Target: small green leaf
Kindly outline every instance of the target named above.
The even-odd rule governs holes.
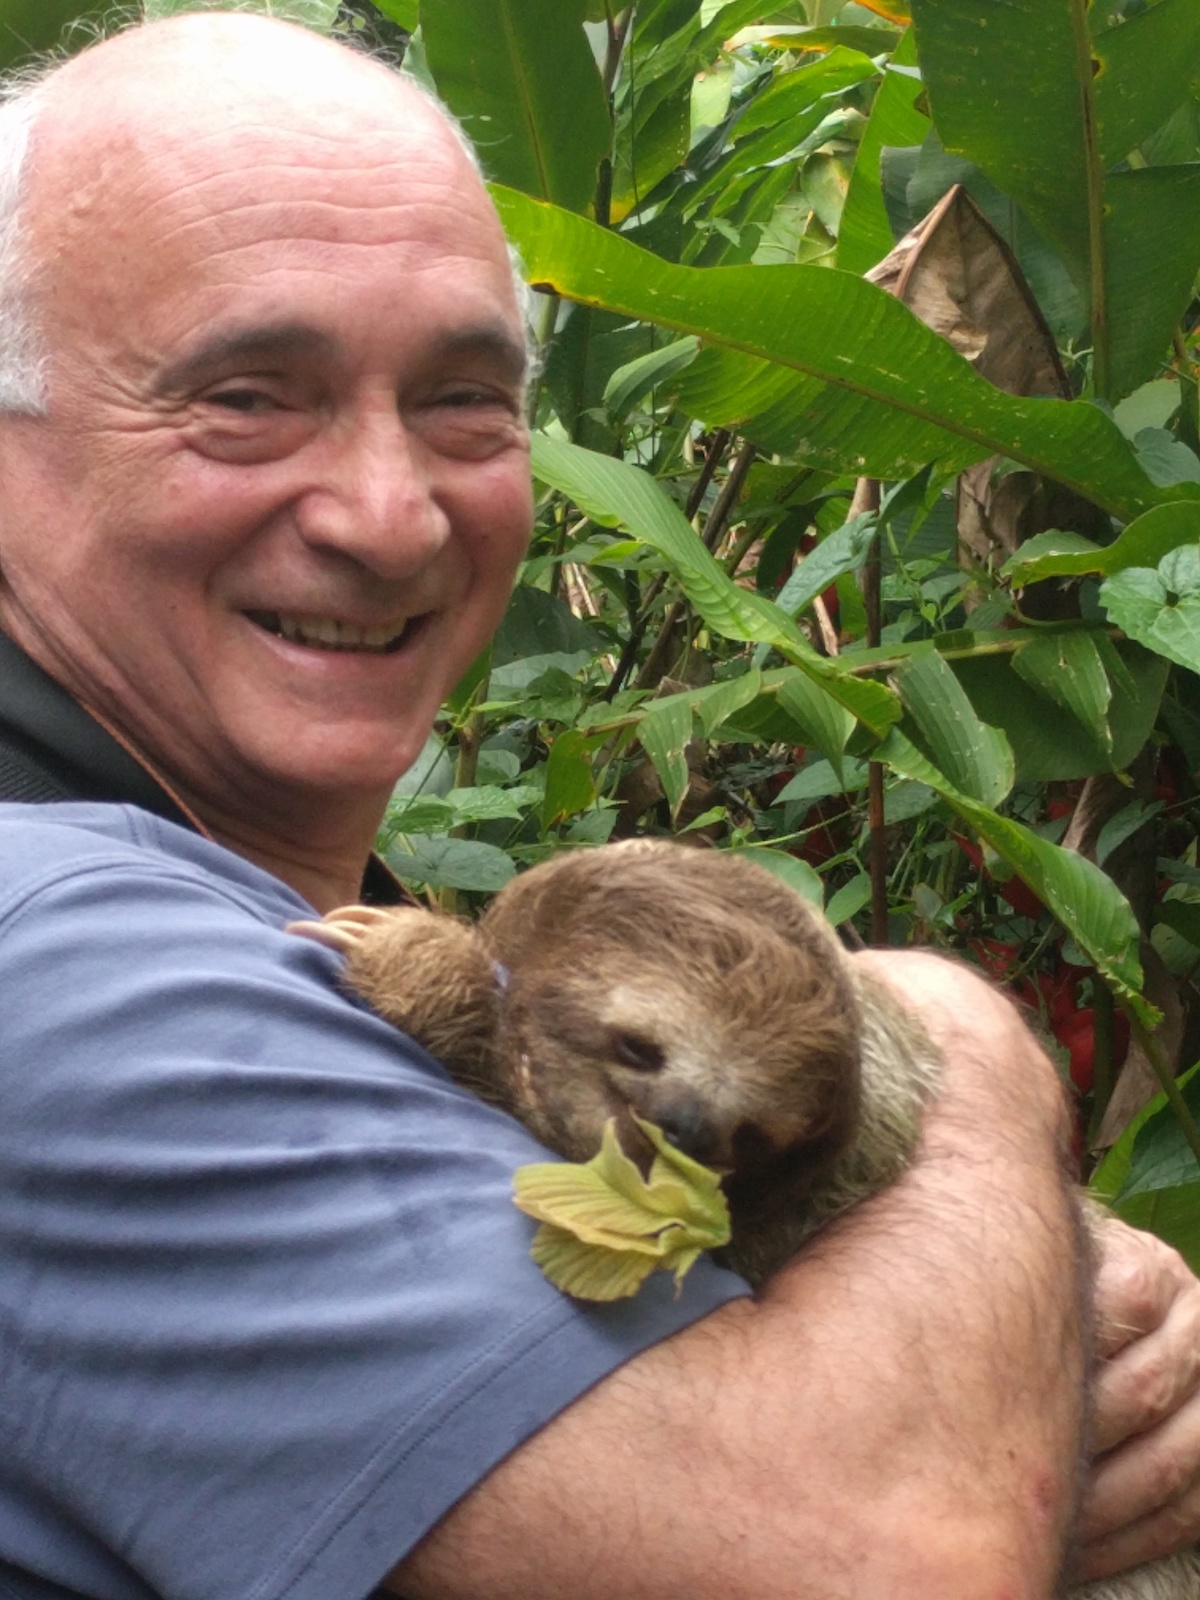
[[[850,273],[863,274],[884,258],[893,247],[894,240],[882,192],[881,159],[885,148],[922,146],[930,128],[929,118],[920,107],[924,87],[916,66],[917,58],[915,30],[908,28],[898,44],[873,103],[870,117],[861,139],[842,214],[838,236],[837,265]]]
[[[820,909],[824,902],[824,886],[818,873],[805,861],[784,851],[767,847],[749,847],[733,851],[772,873],[802,897]]]
[[[1100,746],[1111,756],[1113,743],[1108,713],[1113,691],[1098,646],[1090,633],[1080,630],[1065,630],[1036,635],[1014,655],[1013,666],[1018,675],[1049,700],[1074,714]]]
[[[948,664],[933,648],[912,656],[898,668],[893,676],[902,698],[936,764],[957,789],[993,808],[1011,791],[1015,769],[1011,746],[1004,733],[981,720]]]
[[[495,820],[519,819],[532,804],[541,798],[540,790],[530,785],[519,785],[508,787],[487,785],[450,790],[444,797],[445,802],[452,810],[455,825]]]
[[[1096,841],[1095,854],[1097,865],[1103,866],[1108,857],[1127,839],[1131,837],[1163,809],[1161,802],[1147,804],[1138,799],[1108,819],[1101,829]]]
[[[1181,1251],[1193,1271],[1200,1269],[1200,1172],[1177,1115],[1161,1093],[1132,1120],[1096,1171],[1090,1187],[1093,1194],[1133,1226],[1149,1228]],[[1200,1113],[1200,1069],[1194,1068],[1178,1080],[1183,1097],[1194,1114]]]
[[[754,45],[794,51],[809,50],[831,50],[841,45],[868,56],[891,52],[900,36],[899,30],[867,25],[839,24],[827,26],[797,26],[757,25],[747,26],[734,35],[729,42],[731,46]]]
[[[389,804],[384,821],[384,828],[390,834],[414,834],[445,833],[459,820],[453,807],[441,798],[429,795],[418,795],[393,801]]]
[[[1156,653],[1195,671],[1200,671],[1200,546],[1191,544],[1172,551],[1160,563],[1157,569],[1129,568],[1115,574],[1101,586],[1099,598],[1109,616],[1129,636]]]
[[[843,886],[830,898],[826,911],[827,918],[833,926],[837,927],[847,922],[870,902],[872,893],[871,880],[867,874],[861,872]]]
[[[638,736],[660,779],[674,818],[687,790],[690,777],[684,750],[692,737],[692,709],[686,697],[672,696],[657,704],[653,703],[638,722]]]
[[[693,337],[684,337],[634,359],[616,369],[607,382],[603,396],[605,404],[615,416],[622,417],[640,400],[658,385],[685,368],[694,359],[699,347],[699,341]]]
[[[807,555],[797,562],[795,569],[776,597],[775,602],[788,616],[797,617],[815,598],[844,573],[858,570],[864,562],[878,531],[877,514],[865,513],[853,518],[831,533]]]
[[[840,773],[827,761],[812,762],[801,769],[775,797],[776,803],[788,803],[811,802],[845,793],[854,793],[865,787],[867,780],[867,762],[852,759],[844,762]]]
[[[1159,904],[1156,914],[1157,921],[1167,925],[1200,950],[1200,904],[1179,899],[1166,899]]]
[[[503,887],[516,873],[510,856],[496,847],[479,841],[412,835],[397,839],[385,850],[387,863],[402,881],[482,892],[493,892]]]
[[[651,1270],[673,1271],[678,1284],[702,1250],[721,1248],[730,1237],[729,1213],[718,1175],[671,1146],[656,1126],[635,1119],[657,1151],[647,1180],[620,1148],[612,1118],[605,1125],[600,1152],[587,1163],[534,1163],[514,1173],[514,1201],[518,1208],[543,1224],[533,1244],[533,1257],[555,1285],[580,1298],[607,1300],[631,1296]]]
[[[546,768],[545,790],[542,808],[542,829],[547,831],[565,818],[590,808],[596,799],[596,788],[590,756],[603,740],[605,735],[587,734],[571,727],[558,735],[551,746]]]

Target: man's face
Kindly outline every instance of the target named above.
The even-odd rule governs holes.
[[[445,130],[418,104],[401,131],[350,118],[302,138],[250,126],[153,149],[135,137],[66,193],[38,192],[31,226],[37,258],[48,266],[38,305],[50,352],[49,417],[0,421],[0,620],[53,672],[195,798],[226,811],[306,793],[383,794],[419,751],[439,704],[496,627],[531,524],[527,439],[522,420],[522,334],[502,238],[483,191]]]

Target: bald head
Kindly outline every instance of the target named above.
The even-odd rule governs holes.
[[[272,166],[287,163],[289,149],[331,143],[348,135],[377,138],[382,152],[395,140],[419,142],[423,161],[443,161],[457,183],[477,188],[477,163],[459,127],[424,91],[377,60],[297,25],[249,13],[198,12],[129,28],[50,68],[20,77],[0,107],[0,411],[40,414],[48,401],[48,354],[55,342],[56,291],[73,271],[92,272],[98,239],[109,237],[116,258],[135,249],[139,202],[196,181],[194,153],[224,146],[249,170],[262,174],[265,195]]]

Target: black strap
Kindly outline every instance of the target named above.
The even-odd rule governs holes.
[[[19,748],[15,741],[9,743],[0,732],[0,800],[24,803],[41,803],[69,800],[75,797],[70,788],[27,752]]]

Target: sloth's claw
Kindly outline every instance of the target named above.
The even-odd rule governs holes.
[[[393,913],[383,909],[358,904],[335,908],[320,921],[300,920],[287,924],[286,931],[318,942],[349,956],[363,943],[372,931],[394,920]]]

